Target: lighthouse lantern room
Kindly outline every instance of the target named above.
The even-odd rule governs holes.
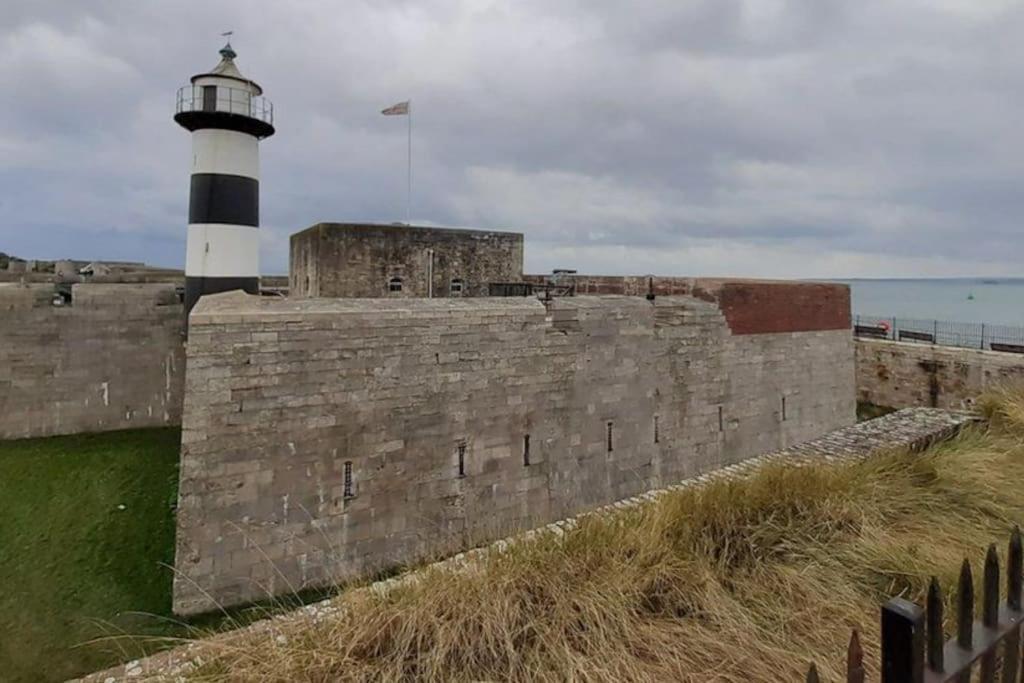
[[[191,83],[178,90],[175,122],[191,132],[193,148],[186,257],[185,309],[187,314],[202,295],[238,289],[255,295],[259,290],[259,140],[274,135],[273,108],[257,83],[244,77],[234,63],[236,54],[229,43],[220,51],[221,61],[212,71],[192,76]]]

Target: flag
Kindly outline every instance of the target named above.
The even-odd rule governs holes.
[[[382,115],[407,115],[409,112],[410,101],[405,101],[393,105],[381,111]]]

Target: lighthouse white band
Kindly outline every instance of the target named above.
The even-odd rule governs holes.
[[[259,154],[258,141],[254,136],[244,133],[230,130],[212,129],[195,130],[192,135],[193,147],[193,160],[191,172],[195,174],[223,174],[241,176],[259,180]]]
[[[259,277],[259,229],[253,227],[224,224],[194,224],[188,226],[186,254],[186,277]]]

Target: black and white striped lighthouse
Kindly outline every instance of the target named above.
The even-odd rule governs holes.
[[[272,104],[262,96],[261,86],[241,74],[234,62],[236,54],[229,42],[220,52],[222,59],[212,71],[193,76],[189,85],[178,90],[175,121],[191,132],[193,149],[186,259],[185,309],[187,314],[202,295],[238,289],[254,294],[259,293],[259,140],[274,134]]]

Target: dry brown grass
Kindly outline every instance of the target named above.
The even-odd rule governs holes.
[[[459,573],[431,572],[421,581],[383,596],[356,590],[340,597],[348,615],[289,628],[282,639],[259,636],[210,649],[194,680],[261,681],[787,681],[801,680],[810,659],[816,661],[825,680],[838,680],[851,628],[860,628],[870,664],[875,663],[879,604],[896,594],[920,601],[931,574],[952,587],[963,556],[981,559],[989,542],[1004,543],[1012,526],[1024,521],[1024,450],[1024,394],[1018,392],[985,399],[986,411],[996,419],[990,429],[975,428],[922,454],[896,453],[853,464],[797,468],[776,466],[741,481],[722,482],[668,496],[655,504],[607,518],[591,518],[563,538],[548,536],[493,556],[472,570]]]
[[[991,390],[979,399],[978,406],[984,416],[993,423],[1010,430],[1024,431],[1024,390],[1017,386],[1011,385],[1006,385]]]

